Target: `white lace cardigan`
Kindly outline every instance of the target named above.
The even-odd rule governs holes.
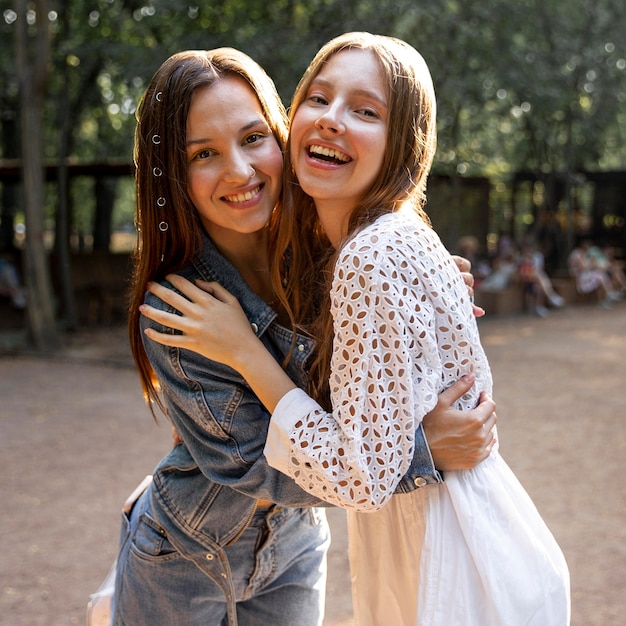
[[[285,394],[272,415],[265,453],[270,465],[293,477],[300,486],[334,505],[364,511],[378,510],[390,498],[413,457],[414,433],[424,415],[436,405],[438,393],[466,373],[475,372],[476,383],[458,404],[458,408],[474,408],[481,390],[491,393],[491,372],[482,348],[467,289],[457,268],[435,232],[412,211],[406,209],[382,217],[343,246],[335,268],[331,294],[331,305],[335,332],[331,368],[331,394],[333,413],[327,413],[301,389]]]

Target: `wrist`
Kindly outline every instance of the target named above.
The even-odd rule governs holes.
[[[255,336],[255,341],[251,341],[244,352],[239,352],[235,368],[245,379],[257,396],[269,411],[273,412],[276,405],[284,395],[296,387],[279,363],[274,358],[259,339]]]

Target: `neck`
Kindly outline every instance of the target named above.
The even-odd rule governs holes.
[[[269,303],[273,300],[273,291],[271,286],[269,262],[268,237],[268,229],[249,234],[234,233],[230,238],[222,236],[214,239],[215,246],[225,258],[235,267],[252,290]]]
[[[331,201],[318,201],[314,201],[317,214],[326,235],[335,250],[348,234],[348,228],[349,218],[353,208],[342,210],[342,208]]]

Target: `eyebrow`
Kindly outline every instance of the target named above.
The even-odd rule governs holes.
[[[376,101],[380,103],[382,106],[387,107],[388,105],[387,101],[379,96],[376,92],[366,89],[354,89],[353,93],[359,96],[363,96]],[[316,78],[312,81],[311,86],[317,85],[321,85],[329,88],[333,87],[332,83],[323,79]]]
[[[239,129],[239,132],[244,133],[249,130],[258,126],[262,125],[266,127],[270,127],[268,123],[264,118],[259,118],[252,120]],[[186,142],[186,148],[197,144],[209,143],[213,140],[209,137],[193,139],[188,139]]]

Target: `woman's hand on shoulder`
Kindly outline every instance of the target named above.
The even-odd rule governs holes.
[[[208,358],[225,364],[237,369],[240,359],[245,357],[246,351],[250,344],[257,339],[246,316],[237,299],[217,282],[198,281],[194,283],[180,276],[172,274],[165,278],[179,293],[160,284],[152,282],[148,286],[149,291],[179,313],[171,313],[157,309],[146,304],[141,305],[140,310],[144,316],[163,326],[180,332],[181,334],[157,331],[153,328],[146,328],[145,333],[150,339],[167,346],[176,347],[190,350]]]
[[[474,291],[474,277],[471,271],[471,262],[467,259],[458,255],[451,255],[460,272],[467,287],[469,296],[472,300],[472,306],[475,317],[481,317],[485,315],[485,310],[473,303]]]

